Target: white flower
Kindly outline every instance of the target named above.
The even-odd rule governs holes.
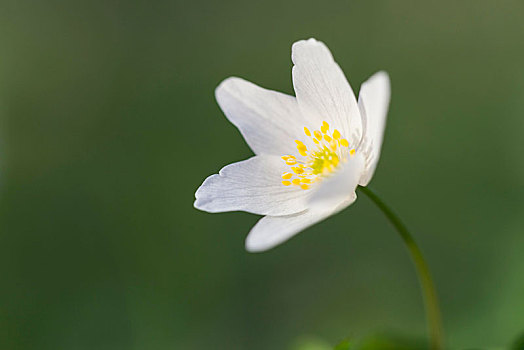
[[[372,178],[380,153],[390,96],[390,85],[387,73],[379,72],[362,84],[357,102],[351,87],[325,44],[314,39],[297,41],[292,47],[293,81],[296,97],[265,89],[239,78],[231,77],[222,82],[216,90],[216,99],[228,119],[238,128],[248,144],[256,155],[252,158],[225,166],[219,173],[209,176],[196,192],[194,207],[212,213],[240,210],[265,216],[252,228],[246,240],[246,249],[253,252],[267,250],[283,242],[304,229],[344,209],[355,201],[357,185],[366,186]]]

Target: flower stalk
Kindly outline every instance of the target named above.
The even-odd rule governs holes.
[[[384,214],[396,229],[404,242],[411,256],[416,268],[423,295],[430,338],[430,349],[435,350],[439,350],[443,349],[443,336],[441,316],[436,289],[434,284],[427,264],[420,249],[417,245],[413,237],[399,217],[380,198],[380,197],[369,188],[359,186],[358,190],[363,193],[374,202],[377,206]]]

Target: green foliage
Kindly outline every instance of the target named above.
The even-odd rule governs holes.
[[[373,338],[360,345],[357,350],[418,350],[426,348],[420,345],[422,344],[416,344],[410,341],[406,341],[397,339],[389,338]]]
[[[308,336],[304,336],[297,339],[290,348],[290,350],[331,350],[330,344],[323,340],[315,337]]]
[[[520,334],[520,335],[516,340],[512,346],[511,350],[524,350],[524,332]]]
[[[334,350],[349,350],[353,349],[353,343],[346,339],[346,340],[343,341],[336,346],[335,346]]]
[[[334,350],[417,350],[426,349],[427,345],[422,341],[412,339],[396,335],[378,334],[363,338],[357,342],[353,342],[345,341],[338,345]]]

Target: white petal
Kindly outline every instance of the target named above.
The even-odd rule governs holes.
[[[362,136],[362,123],[358,106],[354,93],[339,65],[335,62],[329,50],[325,44],[314,39],[297,41],[292,47],[293,73],[293,81],[298,103],[308,120],[313,121],[315,118],[320,121],[325,120],[334,128],[338,129],[350,143],[350,147],[356,147]]]
[[[240,131],[246,141],[255,154],[259,155],[264,154],[282,155],[296,153],[294,140],[303,133],[304,122],[295,97],[262,88],[240,78],[232,77],[223,81],[217,88],[215,92],[217,101],[226,116]]]
[[[329,177],[321,181],[312,191],[314,191],[309,199],[309,206],[313,209],[319,209],[327,207],[331,207],[341,202],[348,201],[351,205],[356,199],[355,190],[362,175],[364,168],[364,157],[358,153],[353,156],[351,156],[347,163],[343,163],[338,171]]]
[[[265,156],[256,156],[249,159],[228,165],[221,169],[219,173],[208,177],[199,188],[195,195],[196,199],[194,206],[198,209],[213,213],[231,211],[244,211],[261,215],[287,215],[307,210],[307,202],[308,192],[295,186],[283,186],[281,176],[283,172],[289,171],[289,167],[277,156],[263,155]]]
[[[365,187],[370,181],[373,175],[379,159],[382,144],[390,98],[391,93],[389,76],[386,72],[382,71],[375,74],[362,84],[359,96],[359,107],[365,123],[365,132],[361,147],[366,156],[366,171],[359,183]]]
[[[266,216],[258,221],[249,233],[245,243],[247,250],[251,252],[261,252],[272,248],[282,243],[308,227],[313,225],[340,211],[349,205],[349,202],[343,202],[334,207],[318,209],[313,209],[292,215],[286,216]]]

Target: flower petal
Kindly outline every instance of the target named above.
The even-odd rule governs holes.
[[[261,252],[272,248],[284,242],[308,227],[313,225],[342,210],[352,203],[348,201],[344,201],[333,207],[327,207],[320,209],[312,209],[299,213],[287,216],[266,216],[259,220],[249,233],[245,243],[246,249],[251,252]]]
[[[318,183],[309,199],[309,206],[313,209],[321,209],[327,207],[331,207],[343,201],[348,201],[351,205],[356,199],[356,195],[355,190],[362,175],[364,170],[364,157],[358,153],[353,156],[351,156],[347,163],[344,163],[340,169],[334,174]]]
[[[215,91],[217,101],[226,116],[240,131],[246,141],[255,154],[259,155],[264,154],[282,155],[296,152],[294,139],[303,133],[304,122],[295,97],[262,88],[241,78],[231,77],[222,82]]]
[[[366,186],[370,181],[373,175],[379,159],[382,144],[391,92],[389,75],[385,72],[381,71],[376,73],[361,85],[358,102],[365,125],[365,132],[360,149],[366,156],[366,170],[359,182],[361,186]]]
[[[362,136],[362,123],[358,106],[354,93],[339,65],[335,62],[329,50],[323,42],[312,39],[295,42],[292,47],[293,75],[293,81],[298,103],[308,120],[325,120],[335,128],[339,129],[348,140],[351,147],[356,147]]]
[[[232,211],[244,211],[261,215],[271,215],[276,216],[293,214],[307,209],[307,201],[308,191],[303,190],[298,187],[282,185],[281,174],[289,169],[280,157],[265,155],[263,156],[256,156],[249,159],[228,165],[221,169],[219,173],[209,176],[198,189],[195,195],[196,199],[194,206],[198,209],[213,213]]]

